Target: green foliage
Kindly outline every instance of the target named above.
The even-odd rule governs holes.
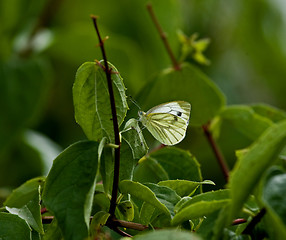
[[[114,142],[114,135],[112,122],[110,105],[106,104],[109,100],[109,95],[107,83],[104,70],[100,62],[96,63],[85,63],[78,69],[75,82],[73,88],[73,93],[75,112],[75,118],[76,120],[82,128],[89,140],[100,141],[103,137],[107,137],[110,142]],[[119,126],[123,121],[128,108],[125,95],[125,88],[122,79],[118,73],[118,71],[114,66],[110,65],[112,73],[112,78],[117,115]]]
[[[153,106],[162,103],[177,100],[183,100],[191,103],[192,105],[191,119],[190,121],[191,125],[201,125],[207,122],[213,118],[225,104],[225,99],[223,94],[213,82],[202,72],[199,69],[188,63],[183,63],[179,72],[172,68],[166,69],[145,85],[139,94],[137,99],[141,104],[142,109],[148,109]],[[145,99],[147,95],[149,99]],[[200,96],[208,96],[204,98]]]
[[[286,141],[286,113],[281,109],[265,104],[232,104],[238,102],[250,102],[268,94],[271,102],[285,108],[285,81],[278,81],[285,73],[283,49],[274,34],[280,24],[268,1],[242,1],[239,9],[236,4],[213,1],[177,1],[168,0],[154,1],[154,11],[166,32],[172,49],[179,54],[179,67],[167,67],[169,62],[154,27],[142,12],[146,1],[114,1],[110,4],[97,2],[96,13],[102,15],[102,31],[112,37],[104,45],[110,64],[113,96],[108,88],[103,60],[91,62],[95,58],[100,59],[99,51],[94,51],[94,33],[90,25],[85,23],[86,17],[95,6],[91,0],[80,7],[71,2],[68,15],[58,15],[50,30],[40,25],[49,23],[49,11],[44,11],[38,22],[34,22],[44,6],[40,3],[34,3],[26,12],[21,9],[26,3],[19,0],[13,0],[14,6],[5,0],[0,5],[1,33],[5,33],[0,44],[1,53],[0,82],[0,239],[63,240],[120,239],[112,230],[124,236],[133,235],[135,239],[214,239],[286,239],[286,175],[285,171]],[[192,107],[189,130],[183,142],[174,148],[160,145],[143,129],[137,118],[136,108],[131,104],[129,109],[126,96],[132,94],[143,110],[165,102],[182,100],[190,102]],[[230,176],[226,183],[213,160],[224,161],[212,153],[219,145],[231,167]],[[39,133],[53,121],[57,123],[50,136],[68,148],[59,153],[59,148],[46,136]],[[114,97],[119,129],[120,146],[115,144],[115,135],[110,97]],[[77,65],[88,60],[78,68],[71,94],[67,94],[72,84],[61,79],[72,79]],[[83,131],[85,137],[72,119],[73,108],[75,119]],[[246,89],[247,97],[242,98],[241,89]],[[183,29],[186,34],[181,32],[176,36],[177,29]],[[69,144],[79,138],[87,140]],[[202,36],[193,32],[197,27]],[[239,16],[245,16],[248,20],[241,20]],[[234,42],[237,49],[230,49]],[[58,81],[51,85],[53,77]],[[259,79],[259,85],[252,85]]]
[[[4,205],[9,212],[13,214],[17,215],[21,218],[27,221],[27,222],[33,229],[42,234],[44,234],[41,217],[41,212],[40,205],[41,197],[40,197],[42,185],[44,184],[44,178],[37,178],[28,181],[18,188],[14,190],[4,203]]]
[[[0,226],[1,224],[0,233],[1,238],[4,238],[8,240],[18,239],[29,240],[31,239],[31,229],[30,229],[28,224],[22,219],[16,215],[12,214],[2,213],[0,213]]]
[[[43,201],[46,207],[53,213],[57,220],[64,237],[68,239],[82,239],[87,236],[89,227],[89,219],[92,206],[93,194],[95,187],[95,179],[97,171],[98,161],[98,144],[95,142],[83,141],[74,144],[61,153],[54,161],[53,167],[47,177],[43,195]],[[74,226],[74,219],[77,219],[77,224]]]

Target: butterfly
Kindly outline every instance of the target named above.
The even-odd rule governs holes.
[[[165,145],[174,145],[180,142],[184,139],[189,121],[190,114],[191,108],[191,104],[187,102],[183,101],[175,101],[171,102],[165,103],[159,105],[152,108],[146,112],[138,111],[139,119],[142,123],[156,139],[160,142]]]

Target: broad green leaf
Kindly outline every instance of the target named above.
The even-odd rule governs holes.
[[[0,117],[0,151],[16,137],[22,129],[29,126],[36,118],[41,111],[47,96],[51,81],[51,77],[49,73],[49,67],[44,61],[37,59],[24,60],[22,59],[14,59],[6,64],[0,64]]]
[[[255,113],[255,112],[252,108],[248,106],[244,106],[240,105],[241,106],[229,106],[224,109],[220,114],[221,119],[228,121],[239,131],[246,136],[252,140],[254,140],[258,138],[272,123],[272,121],[266,118]]]
[[[167,230],[162,230],[152,231],[138,235],[131,239],[138,240],[201,240],[202,238],[198,235],[194,233],[192,233],[188,231],[182,231],[175,229],[171,229]]]
[[[0,239],[11,240],[19,239],[24,240],[31,240],[31,230],[25,220],[24,220],[16,215],[12,214],[4,213],[0,213]]]
[[[172,220],[172,225],[176,226],[182,223],[187,220],[194,219],[208,215],[220,209],[226,205],[230,200],[231,199],[225,199],[223,200],[203,201],[197,202],[184,208],[179,212],[176,214]]]
[[[151,158],[147,156],[148,157],[143,157],[138,163],[134,171],[134,181],[137,181],[143,183],[147,182],[151,182],[156,183],[163,180],[168,180],[169,178],[168,174],[158,161],[156,161],[156,159]]]
[[[138,121],[134,119],[130,119],[126,124],[124,129],[121,133],[122,138],[122,142],[120,152],[121,152],[120,161],[120,181],[125,180],[132,180],[135,166],[136,165],[138,160],[146,154],[147,154],[148,148],[145,141],[140,128],[138,124]]]
[[[189,202],[189,201],[193,198],[189,196],[185,196],[181,198],[181,199],[176,205],[174,209],[175,213],[176,213],[181,209],[182,209],[185,204]]]
[[[253,143],[249,149],[249,151],[240,158],[235,165],[231,173],[230,178],[229,186],[231,191],[231,199],[232,197],[231,208],[229,214],[229,221],[234,218],[235,218],[238,213],[246,200],[260,180],[262,175],[267,168],[272,165],[277,158],[280,152],[285,145],[286,141],[286,121],[282,121],[277,124],[274,124],[270,127],[260,136],[258,140]]]
[[[36,178],[31,180],[30,180],[25,183],[13,191],[11,195],[7,199],[4,203],[4,205],[9,212],[18,216],[27,221],[30,226],[38,232],[42,234],[44,233],[41,216],[41,210],[40,201],[41,201],[40,197],[41,187],[44,181],[44,178]]]
[[[165,147],[148,155],[145,160],[140,161],[138,165],[135,170],[134,176],[134,180],[142,182],[152,182],[156,183],[160,181],[167,180],[172,180],[181,179],[194,181],[201,182],[202,178],[200,170],[200,166],[194,156],[187,151],[178,148],[172,147]],[[150,172],[150,167],[153,171],[152,174],[147,172]],[[157,177],[154,180],[153,174]],[[148,162],[143,165],[144,161]],[[153,165],[149,165],[150,162]],[[151,158],[152,162],[149,160]]]
[[[76,74],[76,77],[73,88],[73,96],[75,112],[75,118],[77,122],[81,127],[89,140],[94,140],[99,142],[103,137],[107,137],[110,142],[114,142],[114,134],[110,102],[107,81],[105,73],[100,63],[88,62],[80,66]],[[119,127],[124,119],[128,108],[126,100],[124,83],[117,70],[113,65],[109,63],[109,67],[112,68],[112,72],[111,76],[113,83],[113,89]]]
[[[105,147],[106,148],[103,148],[100,161],[100,172],[102,179],[102,181],[104,188],[105,193],[109,194],[112,190],[113,177],[114,173],[114,157],[113,150],[114,149]]]
[[[133,176],[134,169],[137,162],[137,161],[138,160],[133,158],[132,149],[131,149],[129,144],[124,140],[126,139],[122,139],[120,151],[120,173],[119,177],[120,181],[125,180],[132,180]]]
[[[151,183],[147,183],[144,185],[151,189],[151,191],[155,194],[157,199],[168,208],[168,209],[171,214],[171,216],[174,216],[174,209],[175,205],[179,202],[181,198],[176,193],[176,192],[169,188],[164,186],[160,186],[156,184]]]
[[[230,204],[226,204],[226,206],[220,210],[216,221],[214,226],[213,227],[213,232],[211,240],[219,240],[223,239],[223,235],[225,227],[226,226],[228,221],[227,216],[227,215],[229,212],[230,208]]]
[[[286,190],[286,173],[280,170],[280,172],[277,168],[269,172],[263,187],[262,196],[262,200],[265,205],[268,219],[272,222],[271,226],[273,227],[268,227],[269,230],[271,230],[271,237],[277,239],[286,239],[286,206],[285,202]]]
[[[203,237],[203,239],[211,239],[212,235],[213,237],[213,231],[212,233],[215,224],[218,218],[218,215],[220,211],[221,210],[217,210],[205,217],[204,218],[201,224],[197,230],[196,231],[199,235]]]
[[[88,229],[93,197],[95,186],[95,179],[97,171],[98,159],[98,143],[89,141],[82,141],[72,145],[62,152],[54,161],[52,169],[47,177],[43,195],[43,200],[46,207],[53,213],[57,220],[63,234],[63,237],[67,239],[80,240],[88,236]]]
[[[121,133],[122,138],[127,142],[132,151],[133,158],[135,159],[139,159],[146,155],[148,151],[148,147],[146,143],[141,129],[138,124],[138,121],[135,119],[130,119],[125,125],[124,129]]]
[[[160,210],[168,216],[170,216],[170,213],[168,209],[157,197],[154,192],[152,192],[150,188],[140,183],[127,180],[124,180],[120,182],[119,187],[121,193],[126,194],[130,194],[134,197],[146,202],[152,205]]]
[[[176,214],[174,218],[172,223],[173,225],[177,225],[185,221],[185,220],[197,218],[206,215],[210,214],[215,211],[219,209],[227,203],[230,199],[229,195],[230,191],[226,189],[227,190],[220,190],[208,192],[197,195],[190,199],[186,201],[183,202],[185,203],[180,202],[176,205],[174,211],[175,209]]]
[[[197,68],[188,63],[183,63],[180,70],[168,69],[165,70],[154,79],[147,83],[137,98],[141,105],[142,109],[146,111],[156,105],[166,102],[177,100],[183,100],[191,103],[192,107],[190,122],[191,125],[201,125],[212,119],[219,111],[225,103],[225,99],[223,94],[213,82],[203,73]]]
[[[128,221],[132,221],[134,218],[134,208],[132,202],[128,200],[124,201],[123,201],[118,204],[117,207],[119,211],[121,216],[123,217],[121,218],[120,219]]]
[[[178,206],[175,207],[175,211],[178,212],[182,210],[184,208],[188,206],[197,202],[204,201],[218,201],[228,199],[230,198],[230,190],[228,189],[225,189],[221,190],[213,191],[202,193],[193,197],[187,201],[183,204],[180,204],[180,207]]]
[[[90,231],[89,236],[90,234],[91,239],[96,239],[96,235],[97,235],[101,227],[103,227],[106,223],[110,215],[109,213],[104,211],[99,211],[101,212],[98,212],[93,216],[90,227]]]
[[[254,105],[250,105],[250,106],[255,112],[261,116],[265,117],[276,123],[285,119],[286,119],[286,112],[272,106],[265,104],[252,104]]]
[[[206,180],[202,182],[197,182],[185,180],[167,180],[165,181],[161,181],[157,184],[159,185],[168,187],[174,190],[178,195],[182,197],[185,196],[192,195],[198,187],[199,186],[203,184],[208,184],[215,185],[212,181],[208,180]]]
[[[94,195],[93,204],[93,208],[96,208],[94,207],[99,206],[100,210],[106,211],[106,213],[109,209],[110,205],[110,199],[107,195],[107,194],[102,192],[98,192]],[[94,210],[93,211],[94,213]]]
[[[139,217],[140,219],[140,223],[144,225],[148,225],[151,221],[152,216],[155,210],[155,207],[152,205],[146,202],[145,201],[142,205],[141,210],[140,208],[140,213]]]

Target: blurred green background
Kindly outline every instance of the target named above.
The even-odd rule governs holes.
[[[116,66],[124,80],[128,95],[135,97],[151,76],[172,65],[146,10],[146,3],[151,1],[115,0],[101,1],[97,0],[73,1],[49,0],[44,1],[12,0],[1,0],[0,5],[0,181],[0,199],[5,198],[14,187],[33,177],[47,174],[53,159],[60,151],[74,142],[85,138],[80,128],[75,122],[73,114],[72,87],[77,68],[84,62],[102,58],[100,50],[96,45],[98,41],[89,14],[99,15],[99,26],[103,36],[110,36],[105,45],[109,61]],[[176,55],[179,56],[180,48],[177,32],[180,28],[188,36],[197,32],[201,38],[210,38],[211,42],[204,55],[212,62],[210,66],[197,66],[215,82],[226,96],[227,104],[242,104],[260,102],[270,104],[282,109],[286,109],[285,93],[286,87],[286,3],[282,0],[249,0],[231,1],[207,0],[155,0],[151,3]],[[205,179],[211,179],[220,186],[224,184],[223,177],[212,153],[203,135],[201,128],[191,126],[184,141],[180,146],[191,151],[202,165],[202,173]],[[235,159],[234,150],[246,147],[253,141],[231,129],[227,126],[223,126],[224,130],[217,139],[231,167]],[[144,96],[149,103],[154,100]],[[129,108],[137,108],[131,104]]]

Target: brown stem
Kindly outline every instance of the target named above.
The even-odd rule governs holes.
[[[112,230],[116,232],[120,235],[124,237],[128,237],[132,238],[133,236],[117,228],[113,228]]]
[[[123,227],[125,228],[132,229],[140,231],[142,231],[148,228],[149,227],[138,223],[137,223],[125,221],[123,220],[113,219],[114,223],[119,227]]]
[[[57,11],[57,10],[59,7],[62,0],[50,0],[48,1],[47,1],[45,6],[42,11],[42,12],[38,18],[28,38],[27,42],[26,47],[22,49],[19,53],[20,56],[25,57],[29,57],[32,52],[33,52],[33,48],[32,43],[33,39],[38,32],[42,29],[48,26],[51,20]]]
[[[92,19],[97,33],[101,50],[104,62],[105,67],[105,71],[108,84],[108,88],[110,99],[111,108],[112,114],[113,125],[115,140],[115,144],[119,146],[115,150],[114,175],[113,184],[112,195],[111,199],[109,212],[112,218],[115,214],[116,205],[118,190],[119,178],[120,156],[120,143],[119,128],[117,118],[115,101],[112,84],[111,73],[112,69],[110,68],[109,68],[103,42],[97,25],[97,17],[95,16],[91,16]]]
[[[45,207],[41,209],[41,214],[43,214],[47,212],[47,209]]]
[[[235,219],[232,223],[232,225],[237,225],[247,222],[247,220],[242,218],[238,218],[240,219]]]
[[[180,70],[181,68],[180,64],[177,61],[175,57],[167,39],[166,33],[165,33],[160,25],[158,20],[153,10],[152,5],[150,2],[148,5],[147,3],[147,9],[154,24],[155,25],[158,32],[161,38],[168,53],[173,65],[173,68],[176,70]]]
[[[213,151],[220,166],[225,178],[226,182],[228,182],[229,176],[229,169],[223,155],[213,137],[210,131],[209,130],[209,124],[206,124],[202,126],[205,135]]]
[[[251,235],[255,227],[261,220],[266,213],[266,209],[264,208],[262,208],[259,213],[255,216],[253,218],[247,226],[242,233],[243,234],[247,234]]]

